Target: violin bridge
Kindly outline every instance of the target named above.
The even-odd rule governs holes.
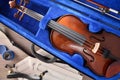
[[[92,48],[92,52],[96,54],[100,46],[100,43],[95,43],[95,45],[93,49]]]

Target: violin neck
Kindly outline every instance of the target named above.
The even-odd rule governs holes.
[[[52,20],[50,20],[48,24],[48,26],[54,30],[56,30],[58,32],[62,34],[68,38],[72,40],[80,45],[84,45],[83,44],[85,41],[86,40],[84,36],[80,34],[79,34],[76,32],[60,24],[59,24],[56,22]],[[17,10],[21,12],[22,12],[35,19],[39,21],[44,17],[44,16],[34,11],[29,9],[22,6],[20,6],[22,7]]]
[[[35,19],[39,21],[44,17],[44,16],[34,11],[27,8],[23,6],[20,7],[22,8],[18,8],[17,7],[18,11],[22,12]]]

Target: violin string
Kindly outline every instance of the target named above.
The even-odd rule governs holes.
[[[91,45],[92,43],[91,43],[85,40],[84,36],[79,34],[79,33],[76,32],[75,31],[73,32],[73,30],[71,30],[65,27],[60,27],[59,25],[58,28],[60,28],[63,29],[63,31],[66,30],[65,32],[71,33],[71,31],[73,36],[72,37],[76,36],[76,38],[75,39],[78,40],[78,41],[76,41],[78,43],[81,44],[81,43],[87,42],[88,44],[85,43],[87,46],[89,46],[89,43]],[[24,12],[28,15],[39,21],[43,18],[43,15],[40,14],[34,11],[30,10],[30,9],[27,9],[27,7]],[[52,20],[50,21],[51,24],[54,25],[56,22]],[[58,23],[56,24],[57,27]],[[80,42],[82,42],[80,43]],[[53,23],[53,24],[52,23]],[[57,31],[57,30],[56,30]],[[75,41],[75,40],[74,40]],[[79,41],[79,42],[78,42]]]
[[[33,18],[39,21],[44,17],[44,16],[34,11],[27,8],[25,8],[24,13]]]
[[[71,36],[71,35],[64,31],[60,29],[58,29],[54,27],[51,28],[55,30],[60,33],[61,33],[65,36],[72,40],[81,45],[81,41],[79,41],[79,40],[72,37]]]
[[[84,36],[74,32],[72,30],[68,30],[66,27],[61,27],[59,26],[57,27],[62,29],[63,28],[63,31],[66,30],[66,32],[71,33],[72,32],[74,37],[75,35],[76,37],[75,39],[79,41],[77,41],[73,40],[78,43],[79,43],[79,44],[84,43],[85,39]],[[34,18],[39,21],[44,17],[40,14],[29,9],[26,9],[25,13],[30,16]],[[56,22],[51,20],[50,22],[52,25],[52,27]],[[57,26],[59,24],[57,23],[55,26]],[[85,43],[88,47],[90,45],[88,45]],[[81,39],[78,39],[76,38],[80,38]],[[68,33],[67,35],[69,35]],[[54,24],[52,24],[52,23],[53,23]],[[56,29],[56,31],[57,31],[57,30]],[[81,41],[82,40],[84,41]],[[80,42],[81,42],[82,43],[80,43]],[[90,44],[90,43],[89,42],[89,44]]]
[[[49,22],[56,26],[60,29],[65,31],[69,33],[73,33],[71,34],[75,36],[76,34],[77,37],[81,37],[85,42],[85,37],[83,35],[79,34],[76,32],[60,24],[60,26],[58,23],[51,21],[53,22]]]
[[[71,39],[79,44],[81,44],[77,39],[71,38],[70,34],[68,34],[64,31],[59,28],[54,27],[54,24],[49,24],[49,27],[56,31],[60,33],[65,34],[64,36],[69,37],[67,38]],[[55,26],[56,26],[56,25],[55,24]]]
[[[66,34],[71,35],[69,34],[73,35],[70,37],[73,37],[79,41],[80,40],[84,40],[81,42],[85,42],[86,40],[84,36],[66,27],[58,24],[58,23],[52,21],[51,23],[50,21],[50,25],[52,22],[53,25],[51,26],[54,26],[58,29],[56,30],[57,32],[59,28],[60,29],[64,31],[65,31]],[[89,44],[93,44],[91,43],[89,42]],[[87,42],[88,42],[88,41],[87,40]]]
[[[50,22],[48,26],[57,31],[63,34],[67,37],[71,39],[79,44],[81,44],[82,41],[82,43],[85,42],[80,40],[86,40],[84,38],[80,38],[82,37],[78,34],[75,33],[77,32],[75,32],[60,25],[57,25],[59,24],[55,22],[54,24],[54,22]],[[101,51],[100,52],[104,51],[103,50],[103,48],[100,48]],[[87,44],[83,43],[88,46],[90,45],[88,44]],[[72,31],[72,33],[70,32]],[[87,40],[86,42],[88,42]],[[77,36],[76,37],[76,35],[77,35]],[[92,44],[92,46],[93,46],[93,45]]]
[[[89,45],[90,44],[86,44],[85,41],[86,41],[85,38],[72,30],[69,29],[64,26],[64,27],[61,25],[60,25],[57,23],[53,21],[52,21],[47,25],[52,28],[54,27],[54,31],[55,30],[63,34],[74,41],[78,43],[81,44],[85,43],[88,47]],[[78,41],[76,41],[76,40],[77,40]]]
[[[76,32],[73,32],[73,30],[68,29],[66,27],[61,27],[61,25],[59,26],[58,23],[52,20],[50,20],[50,23],[48,25],[50,25],[51,24],[51,26],[53,26],[54,25],[54,23],[57,23],[55,26],[57,26],[59,28],[55,30],[58,31],[58,29],[61,29],[60,31],[67,35],[66,36],[71,39],[71,37],[74,37],[74,38],[72,38],[73,41],[77,42],[78,44],[84,43],[86,45],[89,46],[89,45],[94,45],[90,42],[86,40],[85,40],[85,38],[83,37],[83,35],[80,35],[79,33]],[[43,15],[40,14],[34,11],[31,10],[29,9],[26,9],[25,13],[28,15],[39,21],[43,18]],[[70,34],[72,32],[72,34]],[[66,31],[63,31],[66,30]],[[100,48],[102,50],[103,48],[102,49]],[[68,36],[68,35],[70,35]],[[54,23],[53,23],[54,22]],[[52,23],[53,23],[53,24]],[[49,26],[50,27],[50,26]],[[51,27],[52,28],[52,27]],[[62,31],[61,30],[62,30]],[[67,34],[66,34],[67,33]],[[81,37],[82,36],[82,37]],[[74,40],[73,39],[74,39]],[[85,43],[86,42],[86,43]]]

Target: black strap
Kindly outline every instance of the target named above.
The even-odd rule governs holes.
[[[25,78],[29,80],[43,80],[41,79],[35,79],[26,74],[18,72],[12,72],[14,73],[9,73],[11,74],[7,75],[7,78],[11,79],[12,78]]]
[[[33,43],[31,46],[32,53],[35,57],[44,62],[48,63],[52,63],[56,61],[58,59],[56,57],[50,58],[47,57],[39,54],[36,52],[34,48],[35,46]]]

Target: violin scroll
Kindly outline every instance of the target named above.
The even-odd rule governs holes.
[[[20,5],[19,3],[18,5],[16,0],[11,0],[13,1],[9,1],[10,8],[14,8],[18,9],[22,7],[21,6],[25,7],[29,2],[29,0],[20,0]],[[20,22],[24,16],[25,13],[22,13],[21,17],[20,15],[20,11],[17,11],[14,15],[15,18],[19,18]],[[24,9],[23,7],[22,12]]]

